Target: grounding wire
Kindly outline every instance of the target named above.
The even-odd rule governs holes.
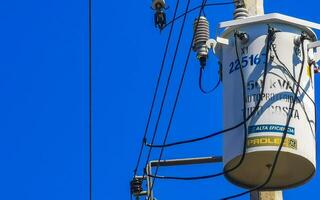
[[[197,6],[183,13],[176,17],[173,17],[173,19],[167,23],[166,24],[164,27],[165,28],[170,24],[179,19],[185,15],[198,9],[202,7],[201,6],[202,5]],[[225,2],[211,3],[205,4],[204,8],[205,7],[216,6],[229,5],[234,4],[240,2],[238,1],[233,1],[231,2]]]
[[[185,64],[183,70],[181,78],[179,84],[178,89],[174,102],[173,108],[171,114],[166,131],[165,138],[164,136],[163,144],[165,144],[169,135],[173,119],[178,102],[180,95],[185,76],[189,61],[192,49],[193,43],[195,38],[195,34],[193,34],[189,49]],[[200,17],[205,4],[206,4],[207,0],[203,0],[201,5],[202,5],[199,12],[198,17],[197,19],[201,18]],[[164,151],[164,148],[161,148],[160,153],[158,160],[158,163],[161,159]],[[156,178],[152,180],[151,189],[150,189],[152,192],[155,182]],[[197,20],[197,22],[195,28],[195,32],[197,31],[200,20]],[[158,164],[155,171],[155,175],[156,177],[159,169],[159,165]],[[183,29],[186,20],[186,16],[188,15],[185,15],[183,21],[182,27]],[[189,8],[190,0],[188,0],[186,10],[190,9]],[[179,37],[178,44],[180,40],[180,38]],[[148,198],[148,200],[150,199],[150,195]],[[181,33],[182,35],[182,31],[181,29]]]
[[[246,121],[243,123],[244,127],[244,140],[243,151],[239,163],[230,169],[226,170],[222,172],[209,175],[200,176],[188,177],[180,177],[166,176],[162,176],[150,175],[150,177],[159,179],[180,180],[188,181],[206,179],[217,177],[231,172],[241,166],[245,157],[247,142],[247,130]],[[273,33],[269,31],[268,30],[268,34],[266,44],[266,60],[264,68],[263,82],[262,85],[261,94],[265,93],[264,92],[266,78],[267,74],[268,58],[270,47],[271,38]],[[244,103],[243,107],[246,108],[246,100],[245,81],[243,71],[241,72],[240,70],[243,88],[243,103]],[[237,57],[240,61],[238,50],[237,40],[235,37],[235,45]],[[244,119],[248,118],[246,116],[246,109],[242,109],[244,110],[243,117]],[[259,107],[261,100],[261,98],[256,105],[257,109]],[[254,112],[254,114],[258,110],[254,109],[252,113]],[[243,64],[239,64],[241,69]],[[235,36],[236,38],[236,33]]]
[[[261,98],[260,97],[256,105],[252,111],[247,117],[246,120],[243,121],[233,126],[228,128],[205,136],[192,139],[175,142],[163,145],[154,145],[146,143],[147,146],[155,148],[170,147],[185,144],[196,142],[208,139],[225,133],[235,129],[241,126],[253,117],[256,113],[258,111],[261,100]],[[270,46],[268,47],[266,47],[266,54],[265,71],[263,76],[264,76],[262,84],[262,88],[261,93],[262,95],[264,92],[265,80],[266,80],[268,61],[267,63]]]
[[[209,94],[216,90],[220,84],[221,82],[220,77],[219,79],[213,88],[209,90],[205,90],[202,84],[203,74],[204,68],[200,67],[199,78],[198,84],[199,86],[200,91],[205,94]]]
[[[135,169],[134,170],[134,176],[136,175],[141,159],[144,147],[145,147],[144,142],[146,139],[149,128],[149,123],[150,125],[151,118],[155,104],[155,103],[159,88],[161,79],[163,72],[164,67],[168,51],[171,38],[174,26],[174,23],[172,23],[170,29],[166,44],[165,50],[162,61],[161,65],[160,70],[157,81],[156,86],[153,97],[148,117],[147,122],[144,133],[143,139],[141,143],[141,146],[138,158]],[[179,0],[177,0],[174,13],[174,17],[176,16],[179,5]]]
[[[305,57],[304,42],[304,38],[302,37],[301,39],[302,43],[301,41],[303,56],[302,54],[303,58],[302,59],[300,72],[299,74],[298,85],[295,92],[293,101],[290,114],[288,117],[281,141],[281,142],[275,156],[269,175],[264,183],[247,191],[231,196],[221,199],[223,200],[227,200],[236,198],[244,195],[254,191],[262,189],[265,186],[269,183],[273,175],[280,153],[286,138],[289,125],[292,118],[292,113],[294,108],[296,104],[296,101],[298,97],[299,88],[302,76],[302,74],[305,62]]]

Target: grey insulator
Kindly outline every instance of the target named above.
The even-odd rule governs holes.
[[[209,22],[207,20],[204,16],[201,16],[198,21],[197,18],[194,22],[194,33],[193,50],[195,50],[196,51],[198,47],[199,47],[206,44],[206,43],[210,38],[209,26]]]
[[[249,13],[243,2],[242,2],[237,5],[236,6],[234,13],[234,17],[235,21],[237,19],[243,19],[248,17],[249,15]]]
[[[210,38],[209,22],[207,20],[204,16],[201,16],[198,20],[196,19],[194,23],[194,33],[193,50],[197,52],[197,55],[198,59],[203,58],[203,57],[207,58],[208,54],[208,48],[206,45],[206,43]]]

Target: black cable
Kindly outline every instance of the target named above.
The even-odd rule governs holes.
[[[238,164],[231,168],[222,172],[210,175],[201,176],[189,177],[182,177],[162,176],[150,175],[150,177],[160,179],[182,180],[188,181],[191,180],[196,180],[213,178],[219,176],[229,173],[240,167],[243,162],[244,158],[245,159],[247,143],[247,129],[246,122],[243,123],[244,127],[244,141],[243,150],[240,161],[239,160]],[[262,85],[261,94],[265,93],[264,92],[265,85],[267,72],[269,52],[270,51],[271,39],[273,36],[274,32],[272,32],[269,27],[266,44],[266,60],[264,68],[264,76]],[[241,79],[243,87],[242,86],[243,92],[243,118],[246,119],[246,92],[245,81],[243,73],[243,68],[241,62],[240,65],[240,71]],[[237,37],[237,33],[235,33],[235,46],[237,57],[240,61],[238,50]],[[261,102],[261,98],[256,105],[257,108],[259,108]],[[254,108],[253,112],[256,112]]]
[[[274,52],[276,58],[282,66],[286,73],[289,77],[291,79],[292,79],[295,84],[296,86],[298,82],[297,81],[290,71],[289,70],[289,69],[282,61],[279,57],[279,56],[275,47],[273,45],[272,48]],[[303,92],[303,94],[305,94],[314,105],[315,107],[315,103],[314,101],[310,96],[301,85],[300,88]]]
[[[302,35],[301,39],[302,51],[303,56],[301,65],[301,69],[299,74],[298,83],[298,87],[296,88],[296,92],[295,92],[290,115],[288,115],[288,117],[281,141],[281,142],[275,156],[269,175],[264,183],[254,188],[244,192],[240,193],[236,195],[231,196],[221,199],[223,200],[227,200],[239,197],[254,191],[262,189],[265,186],[269,183],[273,175],[280,153],[286,138],[289,125],[292,118],[292,113],[294,108],[295,108],[297,97],[298,99],[298,94],[300,86],[301,78],[302,78],[302,74],[305,63],[305,55],[304,42],[304,38]]]
[[[199,86],[200,91],[205,94],[209,94],[216,90],[220,84],[221,82],[220,78],[213,88],[209,90],[205,90],[202,84],[202,80],[204,68],[200,67],[199,78],[198,84]]]
[[[171,25],[169,33],[166,44],[165,50],[162,61],[161,65],[160,70],[157,81],[156,86],[153,97],[151,105],[148,116],[147,122],[144,133],[143,139],[141,143],[140,153],[139,154],[135,169],[134,170],[134,177],[137,173],[137,172],[141,159],[144,147],[145,146],[144,143],[145,142],[148,131],[151,118],[155,104],[156,99],[158,92],[160,83],[162,76],[165,63],[168,51],[171,38],[173,30],[174,25],[174,21]],[[179,0],[177,0],[174,13],[174,16],[176,16],[179,5]]]
[[[197,138],[181,141],[171,143],[163,145],[153,145],[146,143],[145,145],[149,146],[150,147],[156,148],[169,147],[185,144],[196,142],[211,138],[225,133],[237,128],[241,126],[253,117],[259,109],[262,98],[259,98],[259,99],[256,105],[252,111],[248,116],[247,119],[229,128],[213,133],[212,134]],[[265,70],[264,74],[264,78],[263,78],[261,94],[263,94],[264,93],[266,76],[267,74],[267,69],[268,63],[267,63],[270,46],[268,47],[266,47],[266,61],[264,70]],[[270,39],[269,42],[270,44]]]
[[[182,76],[179,83],[178,91],[176,95],[173,107],[166,132],[166,134],[163,141],[163,144],[165,144],[168,137],[175,112],[179,98],[182,87],[188,64],[191,53],[194,40],[195,36],[195,34],[194,33],[190,44],[188,55],[186,59],[186,60],[182,74]],[[200,11],[197,19],[201,18],[200,17],[205,4],[206,4],[207,0],[203,0],[202,2],[202,6],[200,9]],[[164,148],[161,148],[160,154],[158,160],[159,162],[161,159],[163,154]],[[153,179],[151,187],[150,191],[151,190],[152,192],[155,182],[156,179]],[[195,27],[195,31],[197,31],[200,20],[197,20],[196,26]],[[186,20],[186,16],[188,15],[185,15],[183,20],[182,27],[183,28]],[[156,168],[155,173],[155,175],[156,177],[159,169],[159,164]],[[190,0],[188,0],[186,10],[190,9],[189,8]],[[178,44],[180,40],[180,38],[179,37]],[[148,197],[148,200],[151,198],[149,197]],[[181,33],[182,35],[182,31],[181,29]]]
[[[200,6],[197,6],[181,14],[177,17],[173,17],[173,19],[167,23],[166,24],[163,29],[164,29],[170,24],[179,19],[185,15],[198,9],[201,8],[201,4]],[[237,3],[240,1],[233,1],[231,2],[227,2],[209,3],[204,6],[204,7],[217,6],[228,5]]]
[[[310,126],[312,132],[315,137],[316,128],[317,116],[316,111],[317,113],[316,106],[315,102],[305,90],[302,86],[299,86],[302,91],[303,94],[307,96],[310,101],[312,102],[315,112],[315,122],[314,127],[315,125],[315,130],[313,130],[311,125],[310,122],[309,117],[305,109],[304,107],[303,109]],[[282,66],[286,73],[289,77],[294,83],[297,87],[297,81],[293,75],[291,73],[288,68],[282,61],[280,58],[274,45],[273,44],[272,48],[274,52],[276,58]],[[289,87],[292,92],[293,93],[294,93],[293,89],[290,87]],[[300,103],[301,105],[303,104],[301,103]]]
[[[176,58],[179,48],[185,23],[186,19],[186,16],[185,16],[181,27],[180,30],[180,31],[173,58],[171,65],[171,68],[169,73],[168,78],[165,89],[163,97],[161,101],[160,109],[158,115],[155,127],[152,138],[151,143],[152,144],[154,143],[157,133],[160,122],[161,117],[162,115],[163,109],[167,95],[167,94],[171,80],[172,75],[174,66],[175,64]],[[145,165],[145,169],[147,165],[150,159],[151,154],[152,150],[152,147],[149,149]],[[187,6],[188,8],[189,4],[189,2]],[[144,176],[145,174],[145,170],[144,171]]]
[[[89,48],[88,55],[88,83],[89,89],[88,87],[89,103],[89,199],[92,200],[92,188],[93,190],[92,183],[93,183],[92,178],[92,152],[92,0],[88,0],[88,44]]]

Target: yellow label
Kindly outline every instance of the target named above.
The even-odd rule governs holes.
[[[278,146],[281,144],[282,138],[282,137],[273,136],[263,137],[265,136],[262,136],[258,137],[254,137],[248,138],[248,140],[247,147],[249,148],[265,146]],[[293,149],[297,149],[297,140],[295,139],[290,138],[286,138],[283,144],[283,147],[285,147]]]
[[[307,68],[307,75],[310,79],[312,75],[311,72],[311,66],[308,65]]]

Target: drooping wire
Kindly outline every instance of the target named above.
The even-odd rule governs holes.
[[[169,47],[170,42],[174,27],[174,21],[171,25],[169,33],[167,40],[165,49],[161,64],[160,70],[157,81],[156,86],[153,97],[151,105],[148,116],[147,122],[144,133],[143,140],[142,140],[139,154],[135,169],[134,170],[134,176],[136,176],[138,170],[142,155],[145,145],[144,145],[147,135],[149,128],[150,123],[156,100],[160,84],[166,59]],[[174,12],[174,17],[176,16],[178,9],[180,0],[177,0]]]
[[[252,111],[247,117],[246,120],[243,121],[231,127],[205,136],[187,140],[175,142],[163,145],[152,145],[147,143],[146,145],[150,147],[156,148],[169,147],[185,144],[196,142],[211,138],[225,133],[235,129],[241,126],[253,117],[259,109],[262,98],[259,98],[259,99],[256,105]],[[265,83],[267,72],[268,63],[267,62],[268,58],[267,56],[269,53],[270,46],[268,47],[267,45],[266,50],[266,61],[264,71],[265,69],[262,85],[261,95],[262,94],[264,93]],[[269,31],[273,31],[270,29],[269,27]],[[269,42],[270,44],[270,39]]]
[[[283,62],[280,58],[276,49],[275,46],[272,46],[272,48],[276,58],[281,65],[283,69],[284,69],[286,73],[289,77],[294,83],[296,85],[297,85],[297,81],[293,75],[291,73],[288,68]],[[315,102],[305,90],[304,88],[300,86],[300,90],[302,91],[302,94],[306,95],[311,102],[312,102],[315,112],[315,122],[314,127],[315,125],[315,130],[313,130],[311,124],[309,123],[311,130],[313,133],[314,136],[316,132],[316,128],[317,116],[317,111]],[[307,120],[310,121],[309,118],[308,113],[303,109],[305,113]],[[294,93],[293,89],[290,87],[289,87],[292,92]]]
[[[88,90],[89,100],[88,99],[89,106],[88,104],[89,110],[89,199],[92,200],[93,195],[92,192],[93,187],[92,172],[92,164],[93,166],[92,156],[93,152],[92,151],[92,0],[88,0],[88,44],[89,48],[88,55],[88,86],[89,86]]]
[[[201,176],[187,177],[181,177],[165,176],[161,176],[151,175],[152,178],[163,179],[179,180],[183,180],[187,181],[194,180],[207,179],[212,178],[226,174],[231,172],[235,170],[242,165],[243,161],[245,158],[246,149],[247,145],[247,129],[246,122],[242,124],[245,125],[244,134],[244,140],[243,151],[241,157],[241,158],[238,163],[238,164],[231,168],[222,172],[210,175]],[[268,65],[269,61],[268,61],[271,42],[271,38],[273,37],[274,32],[271,32],[269,27],[266,44],[266,62],[265,62],[263,78],[261,89],[261,94],[263,94],[264,93],[266,78],[268,71]],[[243,107],[246,108],[246,96],[245,85],[245,81],[244,77],[243,72],[240,71],[241,75],[242,82],[243,88],[243,103],[244,101]],[[235,32],[235,45],[237,57],[240,61],[238,50],[237,37]],[[258,108],[260,107],[261,99],[259,99],[257,103],[255,109],[251,112],[253,113],[257,112]],[[243,118],[247,120],[246,113],[246,109],[244,109]],[[243,69],[240,63],[240,69],[242,70]]]
[[[298,82],[297,81],[290,71],[289,70],[289,69],[283,62],[280,58],[276,49],[273,45],[272,48],[276,58],[278,61],[282,66],[286,73],[289,77],[292,81],[293,79],[293,81],[296,86]],[[306,95],[315,107],[316,107],[315,104],[316,104],[315,102],[305,90],[302,86],[299,86],[302,91],[304,95]]]
[[[168,80],[167,80],[163,97],[161,101],[160,109],[157,118],[156,123],[151,141],[151,144],[153,144],[155,140],[160,122],[162,114],[166,99],[172,76],[175,63],[177,55],[179,49],[183,31],[186,19],[186,16],[183,21],[181,26],[179,35],[176,46],[173,58],[171,65],[171,68],[168,76]],[[149,148],[149,149],[145,165],[144,166],[144,170],[146,168],[150,160],[151,154],[153,147]],[[189,7],[189,3],[190,3],[188,0],[187,8]],[[145,170],[144,171],[143,177],[146,173],[146,170]]]
[[[198,84],[199,86],[200,91],[205,94],[209,94],[216,90],[220,84],[221,82],[220,77],[218,81],[213,88],[209,90],[205,90],[202,84],[203,74],[204,68],[200,67],[199,78]]]
[[[163,142],[163,144],[165,144],[169,135],[171,126],[175,112],[179,98],[183,83],[190,57],[195,36],[195,34],[194,33],[190,44],[190,45],[188,54],[186,60],[183,70],[181,79],[180,80],[177,93],[175,99],[173,107],[166,132]],[[197,19],[201,18],[200,17],[205,4],[206,4],[207,0],[203,0],[201,5],[202,5],[199,12],[198,17]],[[186,20],[187,15],[185,15],[182,24],[182,26],[180,34],[182,34],[184,25]],[[158,160],[158,163],[161,159],[164,151],[164,148],[161,148],[160,153]],[[152,182],[151,187],[151,191],[153,190],[155,182],[156,179],[153,179]],[[188,0],[186,8],[186,12],[189,8],[190,2],[190,0]],[[155,175],[156,177],[159,169],[159,164],[156,168],[155,173]],[[199,21],[198,19],[195,27],[195,31],[197,30],[199,23],[200,19]],[[180,38],[179,36],[178,44],[179,44]],[[150,199],[150,195],[148,198],[148,200]]]
[[[185,15],[198,9],[202,7],[201,6],[202,5],[197,6],[183,13],[176,17],[173,17],[173,19],[167,23],[164,27],[164,29],[169,25],[175,21],[179,19]],[[205,5],[205,7],[216,6],[218,6],[229,5],[238,3],[240,1],[233,1],[231,2],[209,3]]]
[[[221,199],[223,200],[227,200],[237,198],[254,191],[259,190],[266,186],[270,181],[272,177],[280,155],[282,149],[286,138],[289,125],[292,118],[292,113],[295,107],[298,96],[303,69],[305,64],[305,60],[304,37],[301,37],[302,53],[303,59],[302,57],[301,67],[298,80],[298,85],[295,92],[294,97],[292,104],[290,113],[288,116],[288,117],[285,128],[283,132],[283,135],[281,139],[281,142],[277,151],[269,174],[265,182],[262,184],[254,188],[244,192],[231,196]],[[291,106],[291,101],[290,104]]]

